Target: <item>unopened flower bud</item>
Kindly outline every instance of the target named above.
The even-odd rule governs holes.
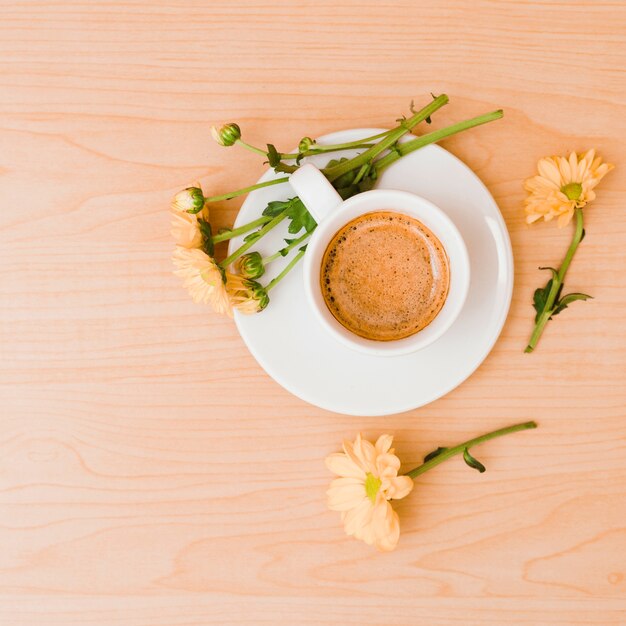
[[[172,209],[176,211],[195,214],[201,211],[205,203],[205,198],[200,187],[189,187],[175,194],[171,204]]]
[[[235,123],[229,123],[220,127],[219,130],[215,125],[211,129],[211,134],[214,140],[219,144],[226,147],[231,146],[241,137],[241,131],[239,126]]]
[[[298,148],[299,152],[302,153],[308,151],[315,143],[315,141],[309,137],[305,137],[300,140]]]
[[[260,253],[255,251],[250,253],[245,254],[237,261],[236,266],[242,277],[248,279],[256,279],[264,275],[265,269],[262,257]]]

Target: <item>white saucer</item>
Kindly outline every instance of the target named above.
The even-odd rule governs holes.
[[[470,256],[471,284],[466,304],[458,319],[442,338],[426,348],[412,354],[396,357],[378,357],[360,354],[340,344],[319,325],[305,302],[301,263],[270,293],[271,304],[259,314],[249,316],[234,314],[238,330],[251,353],[270,376],[291,393],[312,404],[337,413],[366,416],[394,414],[420,407],[441,397],[467,379],[486,357],[497,339],[507,316],[513,288],[513,258],[508,232],[495,201],[479,178],[462,162],[438,145],[431,145],[404,157],[387,169],[379,180],[377,187],[410,191],[431,201],[448,214],[463,235]],[[295,195],[287,183],[251,192],[234,222],[236,227],[257,218],[270,200],[284,200]],[[319,143],[344,143],[377,133],[383,129],[353,129],[330,134],[318,139]],[[264,255],[272,254],[281,247],[283,237],[290,237],[281,224],[254,247]],[[286,261],[282,259],[271,264],[261,282],[265,284],[280,271]],[[322,168],[331,156],[313,157],[309,161]],[[278,177],[271,169],[259,181]],[[231,241],[230,252],[241,244],[241,238]],[[331,155],[354,156],[354,150]]]

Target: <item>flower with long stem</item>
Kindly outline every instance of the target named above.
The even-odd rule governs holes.
[[[574,151],[567,157],[554,156],[540,159],[538,163],[538,175],[527,179],[524,185],[529,194],[525,201],[526,219],[529,224],[539,220],[550,221],[557,217],[558,227],[564,227],[574,216],[575,224],[573,237],[565,256],[559,268],[539,268],[549,270],[552,275],[545,286],[534,291],[533,305],[536,311],[535,324],[525,352],[529,353],[534,350],[549,320],[576,301],[591,299],[589,295],[578,292],[561,295],[564,285],[564,279],[577,249],[584,236],[583,207],[596,198],[594,189],[605,175],[615,167],[611,164],[602,162],[601,157],[596,157],[594,149],[577,155]]]
[[[387,434],[381,435],[374,444],[363,439],[359,433],[354,442],[344,441],[343,452],[331,454],[326,459],[326,467],[338,477],[332,481],[328,493],[328,508],[340,512],[346,533],[382,551],[390,551],[396,547],[400,536],[399,516],[393,509],[391,502],[405,497],[412,491],[414,479],[454,456],[461,454],[466,464],[483,473],[486,468],[470,454],[469,450],[479,444],[508,434],[538,427],[531,421],[496,430],[451,447],[441,447],[426,455],[421,465],[404,474],[399,474],[400,460],[391,448],[393,437]]]

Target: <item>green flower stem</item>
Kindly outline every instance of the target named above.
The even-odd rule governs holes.
[[[228,240],[235,237],[246,233],[269,222],[272,218],[267,216],[263,216],[238,228],[227,230],[212,237],[213,243],[217,243]]]
[[[304,157],[322,153],[353,149],[368,148],[372,146],[371,142],[375,141],[386,136],[395,130],[395,128],[384,131],[375,135],[367,137],[354,141],[337,144],[332,144],[320,145],[316,144],[307,151],[302,153],[280,154],[281,159],[294,159],[300,156]]]
[[[378,155],[392,147],[401,137],[410,132],[413,127],[430,116],[436,111],[447,103],[449,99],[447,95],[443,94],[434,100],[390,132],[380,141],[373,146],[357,156],[347,161],[340,163],[333,167],[322,170],[330,182],[331,182],[348,172],[360,167],[365,164],[372,162]]]
[[[397,145],[396,149],[374,163],[374,169],[379,173],[394,162],[407,154],[423,147],[428,144],[435,143],[450,136],[471,128],[502,118],[503,114],[503,110],[498,110],[477,117],[454,124],[450,126],[421,136],[413,140]]]
[[[368,172],[371,168],[371,164],[367,163],[366,163],[361,166],[361,167],[357,173],[353,181],[352,182],[353,185],[357,185]]]
[[[354,141],[337,144],[320,145],[316,144],[308,150],[302,153],[279,153],[280,160],[286,160],[295,159],[299,156],[305,157],[323,153],[351,149],[369,148],[373,144],[369,143],[387,135],[395,129],[390,129],[375,135]],[[263,156],[268,156],[267,151],[252,145],[239,139],[235,143],[240,145],[250,151]]]
[[[302,236],[296,239],[288,245],[270,256],[266,257],[262,259],[264,265],[270,263],[275,260],[285,255],[288,252],[302,243],[309,238],[312,233],[310,232],[305,232]],[[283,251],[285,254],[281,254]]]
[[[296,159],[298,156],[303,157],[332,152],[350,149],[355,149],[368,148],[372,146],[371,142],[387,135],[395,129],[390,129],[376,135],[355,141],[338,144],[317,145],[302,153],[279,153],[280,160],[285,160]],[[267,157],[268,155],[266,150],[252,145],[240,139],[238,139],[235,143],[256,154]]]
[[[563,261],[556,275],[553,279],[550,291],[544,307],[538,318],[527,346],[523,352],[527,353],[533,352],[552,314],[555,307],[557,294],[558,294],[566,274],[583,235],[583,210],[578,207],[575,211],[575,219],[576,221],[574,235]]]
[[[367,139],[368,138],[355,142],[351,142],[344,144],[325,145],[314,148],[313,147],[306,151],[301,153],[279,153],[280,158],[286,160],[295,159],[299,156],[304,157],[344,150],[349,149],[369,148],[374,144],[370,143],[362,143],[369,140]]]
[[[237,139],[235,143],[241,146],[250,151],[263,156],[267,156],[267,152],[264,150],[260,148],[254,146],[246,142],[245,142],[241,139]]]
[[[283,211],[264,225],[259,232],[259,236],[246,242],[225,259],[218,265],[225,269],[231,264],[251,247],[261,238],[287,217],[286,211]]]
[[[244,195],[252,191],[265,187],[284,183],[289,181],[289,177],[283,177],[281,178],[275,179],[261,183],[223,194],[205,198],[205,203],[209,203],[223,200],[227,200],[239,196]]]
[[[280,282],[293,268],[305,254],[305,250],[299,250],[299,251],[290,262],[282,271],[279,275],[269,282],[267,286],[265,287],[265,291],[268,292]]]
[[[512,433],[524,430],[537,428],[537,424],[533,421],[530,421],[500,429],[469,440],[456,446],[447,449],[428,461],[408,472],[405,474],[413,479],[458,454],[462,454],[465,450],[489,440]]]

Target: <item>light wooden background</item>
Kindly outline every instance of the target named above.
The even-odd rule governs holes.
[[[625,8],[620,0],[574,2],[315,0],[303,2],[134,0],[0,1],[1,418],[0,429],[0,624],[8,626],[402,625],[626,625],[626,428],[625,403],[626,311]],[[214,122],[237,120],[251,141],[289,147],[302,137],[350,127],[387,125],[430,92],[448,92],[452,103],[433,120],[436,126],[503,106],[506,118],[443,144],[475,169],[496,197],[510,230],[516,259],[516,285],[510,317],[495,350],[474,376],[453,393],[423,409],[389,418],[347,418],[307,406],[270,380],[247,352],[232,323],[192,304],[171,272],[168,203],[173,192],[198,178],[215,193],[250,183],[264,170],[258,157],[213,145],[207,131]],[[534,417],[541,429],[492,442],[475,451],[489,469],[483,476],[454,461],[423,477],[411,496],[398,504],[403,531],[398,551],[384,556],[344,536],[336,515],[326,510],[324,456],[361,429],[369,436],[392,431],[407,469],[434,447]],[[521,354],[531,327],[531,293],[545,277],[536,267],[559,262],[571,235],[548,224],[527,228],[523,221],[521,184],[541,155],[593,147],[616,165],[587,214],[587,236],[571,270],[568,287],[593,293],[595,300],[569,308],[550,326],[536,355]],[[221,225],[233,220],[239,203],[230,202],[213,212]]]

